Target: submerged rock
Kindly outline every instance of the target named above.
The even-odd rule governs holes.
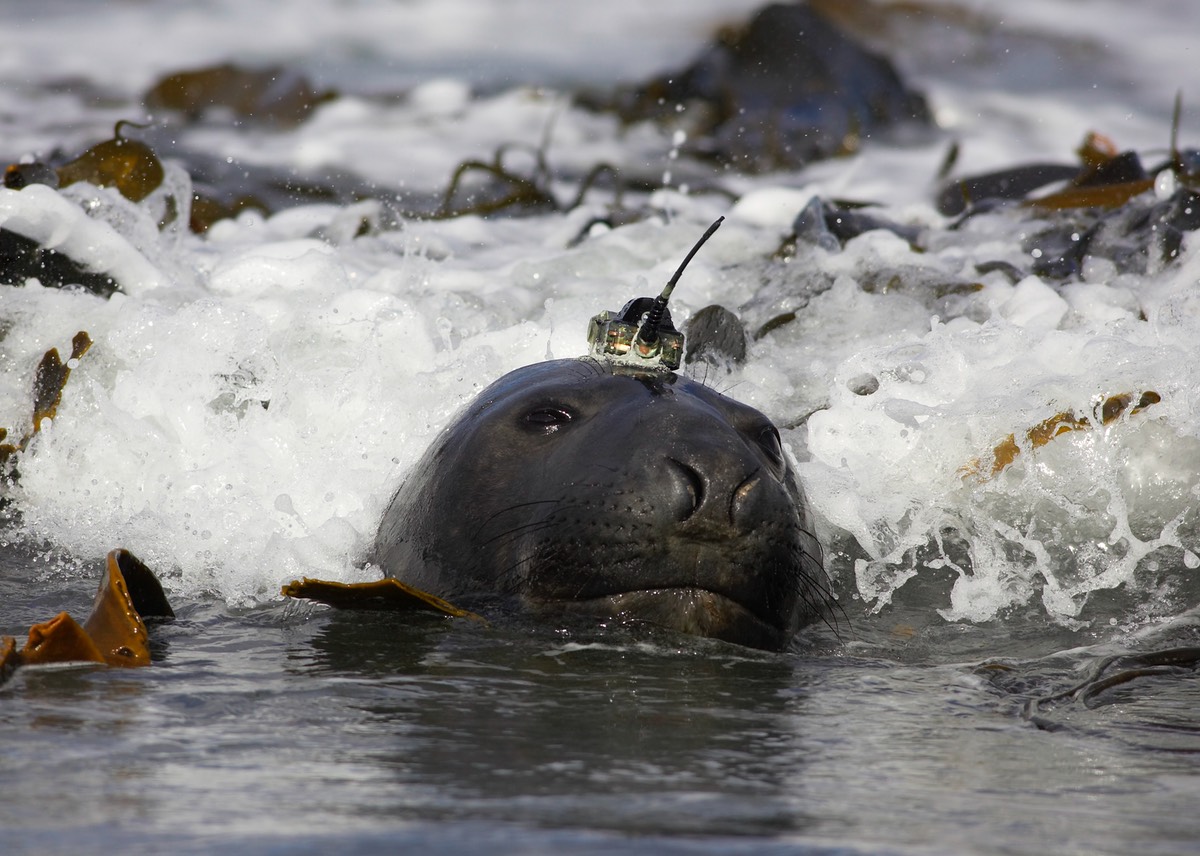
[[[764,8],[744,27],[725,31],[686,68],[665,74],[617,96],[615,108],[625,121],[684,119],[692,135],[685,150],[746,170],[792,169],[817,158],[854,151],[866,136],[905,123],[930,124],[930,113],[923,97],[906,86],[888,59],[866,50],[805,4],[773,4]]]

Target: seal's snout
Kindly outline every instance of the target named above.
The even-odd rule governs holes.
[[[761,468],[755,467],[753,472],[746,472],[746,467],[720,466],[724,462],[708,460],[708,466],[694,466],[672,457],[667,457],[662,488],[667,495],[672,521],[680,524],[691,523],[691,528],[706,526],[714,528],[727,535],[742,535],[754,531],[755,523],[761,520],[768,487],[763,481]]]
[[[774,473],[775,458],[768,452],[775,447],[760,448],[755,430],[738,432],[714,419],[688,421],[673,432],[672,447],[650,477],[656,484],[647,484],[647,490],[661,497],[671,519],[660,521],[666,525],[677,525],[679,534],[699,538],[739,538],[751,533],[762,521],[791,508],[792,499]]]

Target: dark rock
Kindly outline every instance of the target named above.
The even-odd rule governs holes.
[[[1118,272],[1144,274],[1152,264],[1167,264],[1179,254],[1184,234],[1200,228],[1200,194],[1182,186],[1166,199],[1160,200],[1151,193],[1143,193],[1115,210],[1083,209],[1060,213],[1053,218],[1052,225],[1027,239],[1022,247],[1029,253],[1039,252],[1031,272],[1048,278],[1063,279],[1079,275],[1087,258],[1102,258],[1113,262]]]
[[[115,280],[104,274],[89,271],[67,256],[54,250],[40,246],[37,242],[9,230],[0,229],[0,284],[23,285],[29,278],[37,278],[43,286],[56,288],[78,287],[102,297],[109,297],[119,289]]]
[[[793,239],[798,244],[805,244],[823,249],[829,252],[838,252],[841,248],[841,243],[828,227],[827,220],[827,205],[818,197],[813,197],[797,215],[793,223]]]
[[[685,361],[689,366],[700,361],[716,362],[725,361],[736,363],[744,362],[747,350],[747,336],[741,321],[736,314],[722,306],[713,304],[702,309],[689,318],[684,330],[687,347]]]
[[[10,189],[18,190],[33,184],[41,184],[56,188],[59,184],[58,174],[54,168],[47,164],[39,162],[15,163],[6,167],[4,174],[4,186]]]
[[[686,121],[703,115],[685,151],[747,170],[795,168],[815,159],[856,150],[861,139],[902,123],[930,124],[930,113],[923,97],[905,86],[890,61],[861,47],[805,4],[771,4],[760,11],[745,27],[723,33],[686,68],[665,74],[619,96],[615,107],[626,121],[680,119],[677,105],[684,105]]]
[[[796,243],[807,243],[831,251],[838,251],[851,239],[869,231],[881,229],[891,232],[914,245],[921,231],[918,227],[899,224],[849,205],[823,200],[815,196],[797,216],[793,224],[793,235]]]

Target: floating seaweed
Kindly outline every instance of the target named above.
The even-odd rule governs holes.
[[[484,216],[501,211],[517,210],[528,213],[562,210],[561,206],[549,189],[550,173],[545,156],[545,147],[532,148],[511,144],[498,147],[491,161],[467,160],[459,164],[453,173],[440,205],[434,215],[435,219],[445,219],[470,214]],[[523,148],[531,152],[535,166],[531,175],[523,175],[506,167],[505,156],[510,151]],[[490,187],[472,190],[467,204],[463,206],[455,205],[468,176],[480,172],[490,180]]]
[[[352,175],[330,172],[318,179],[307,179],[288,170],[228,163],[225,159],[190,151],[172,153],[183,161],[193,182],[188,229],[201,234],[219,220],[235,217],[244,210],[256,210],[265,215],[296,205],[315,202],[345,204],[380,196],[378,188]],[[4,171],[4,186],[15,191],[36,184],[60,189],[82,181],[101,187],[114,188],[133,203],[141,202],[161,186],[165,175],[161,160],[149,143],[123,136],[124,127],[145,127],[122,120],[116,124],[113,137],[89,148],[80,156],[57,167],[40,162],[10,164]],[[107,275],[91,272],[71,258],[16,233],[0,229],[0,283],[19,284],[35,276],[47,287],[78,285],[104,298],[121,289],[117,282]],[[176,207],[170,207],[159,226],[166,229],[178,214]]]
[[[1021,715],[1041,730],[1056,731],[1062,726],[1045,716],[1047,709],[1064,702],[1077,704],[1089,709],[1099,705],[1101,696],[1108,691],[1139,679],[1158,676],[1167,677],[1184,677],[1193,680],[1200,663],[1200,647],[1185,646],[1138,653],[1126,653],[1107,656],[1097,661],[1084,680],[1060,692],[1036,696],[1027,700]]]
[[[194,233],[203,234],[215,223],[222,220],[235,218],[244,211],[256,211],[265,216],[272,211],[262,199],[252,194],[247,193],[234,196],[228,201],[208,196],[196,195],[193,200],[189,222],[189,229]]]
[[[67,362],[63,362],[56,348],[51,348],[45,353],[36,370],[32,393],[33,401],[32,428],[16,444],[6,443],[8,430],[0,427],[0,465],[4,464],[10,457],[25,449],[29,442],[41,429],[45,420],[53,420],[61,401],[62,394],[73,367],[90,349],[92,341],[86,331],[80,331],[73,336],[71,356]]]
[[[470,215],[485,217],[502,213],[511,216],[570,211],[580,206],[589,192],[605,180],[611,183],[613,198],[605,215],[591,219],[568,244],[573,247],[584,241],[596,224],[622,225],[642,219],[650,213],[646,208],[629,208],[623,201],[628,182],[617,168],[605,162],[594,165],[579,181],[574,196],[565,202],[557,197],[551,187],[553,176],[546,155],[548,139],[537,148],[513,144],[497,147],[491,162],[474,159],[465,160],[457,166],[437,208],[430,214],[409,211],[411,216],[427,216],[433,219],[448,219]],[[533,169],[528,173],[517,172],[506,164],[507,153],[523,149],[532,157]],[[472,175],[482,175],[485,183],[467,188]],[[701,187],[694,192],[723,192],[719,188]]]
[[[394,578],[385,578],[377,581],[360,583],[342,583],[309,578],[284,584],[280,593],[286,597],[311,600],[341,609],[360,609],[409,612],[416,611],[427,611],[456,618],[464,618],[486,624],[486,620],[480,616]]]
[[[1095,407],[1090,417],[1077,415],[1068,411],[1060,412],[1027,429],[1024,433],[1025,440],[1024,445],[1031,450],[1043,447],[1062,434],[1089,429],[1097,424],[1106,426],[1111,424],[1126,413],[1136,414],[1161,401],[1160,394],[1148,389],[1137,396],[1136,403],[1133,393],[1124,393],[1107,397]],[[963,479],[973,479],[980,482],[990,480],[1012,464],[1021,452],[1022,446],[1017,443],[1016,434],[1010,434],[991,451],[989,463],[977,458],[960,468],[959,473]]]
[[[14,637],[0,636],[0,684],[8,679],[17,668],[60,663],[89,663],[123,667],[149,666],[151,659],[147,623],[174,619],[174,614],[156,576],[135,556],[127,550],[117,549],[108,554],[105,568],[90,615],[80,624],[64,611],[48,621],[31,626],[26,644],[18,651]]]

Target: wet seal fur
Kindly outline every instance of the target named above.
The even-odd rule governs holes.
[[[760,648],[782,649],[801,626],[824,613],[828,598],[820,552],[806,501],[784,454],[776,427],[761,413],[674,372],[626,372],[605,361],[585,358],[550,361],[515,370],[485,389],[430,447],[391,501],[382,519],[370,558],[387,575],[451,601],[483,595],[514,598],[536,611],[580,613],[638,621]]]

